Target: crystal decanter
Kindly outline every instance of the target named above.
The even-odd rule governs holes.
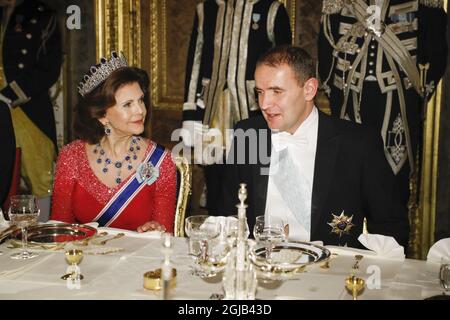
[[[238,195],[240,202],[237,206],[238,210],[238,231],[237,238],[230,252],[223,278],[223,287],[225,294],[225,299],[230,300],[254,300],[257,284],[256,273],[252,264],[249,258],[249,253],[252,245],[254,245],[254,242],[248,239],[246,212],[247,205],[245,203],[247,196],[246,184],[240,184]]]

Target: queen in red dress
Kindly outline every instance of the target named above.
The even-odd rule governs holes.
[[[148,75],[142,70],[126,66],[126,59],[113,53],[110,60],[105,60],[97,66],[98,70],[103,69],[103,75],[93,72],[90,79],[86,78],[79,88],[82,98],[75,112],[74,132],[80,139],[73,142],[63,148],[60,153],[57,164],[53,196],[51,219],[71,223],[84,223],[97,221],[100,225],[143,232],[151,230],[163,230],[173,232],[176,197],[176,168],[168,150],[143,137],[148,83]],[[110,74],[104,79],[105,72]]]

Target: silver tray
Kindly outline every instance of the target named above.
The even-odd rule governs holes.
[[[59,223],[57,224],[40,224],[28,228],[28,240],[30,244],[37,244],[52,245],[88,239],[96,235],[97,231],[95,228],[81,224],[73,224]],[[12,235],[12,240],[21,240],[21,229],[15,231]]]
[[[271,255],[271,259],[267,259],[266,254],[266,246],[261,243],[256,244],[251,251],[250,258],[255,267],[260,277],[274,279],[288,277],[302,272],[306,266],[327,261],[330,257],[330,251],[324,247],[307,242],[293,241],[288,242],[282,242],[274,245]]]

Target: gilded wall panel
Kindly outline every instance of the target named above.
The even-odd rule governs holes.
[[[141,0],[96,0],[94,5],[96,18],[96,49],[97,61],[100,57],[109,56],[111,51],[123,52],[127,58],[130,65],[135,66],[141,66]]]
[[[150,57],[152,93],[151,99],[153,108],[158,109],[181,109],[183,101],[184,89],[185,70],[189,40],[192,29],[195,9],[198,0],[184,0],[182,7],[178,1],[152,0],[150,8],[150,44]]]

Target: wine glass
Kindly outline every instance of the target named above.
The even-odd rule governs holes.
[[[9,218],[12,224],[20,228],[21,228],[22,250],[20,253],[11,254],[11,258],[16,259],[30,259],[39,256],[36,252],[29,251],[27,248],[27,227],[36,224],[40,211],[37,204],[37,200],[35,196],[31,195],[16,195],[10,197],[10,205],[8,213]]]
[[[193,258],[194,262],[192,268],[192,274],[202,277],[208,277],[212,274],[202,266],[207,264],[209,257],[208,255],[210,250],[209,246],[209,242],[220,235],[220,227],[218,223],[212,222],[212,220],[208,221],[209,215],[197,215],[186,218],[185,223],[185,230],[186,234],[189,238],[189,255]]]
[[[263,242],[266,248],[266,259],[270,262],[274,246],[278,243],[285,241],[287,237],[286,232],[286,224],[284,220],[279,218],[271,217],[267,217],[263,215],[256,217],[253,234],[257,242]]]

